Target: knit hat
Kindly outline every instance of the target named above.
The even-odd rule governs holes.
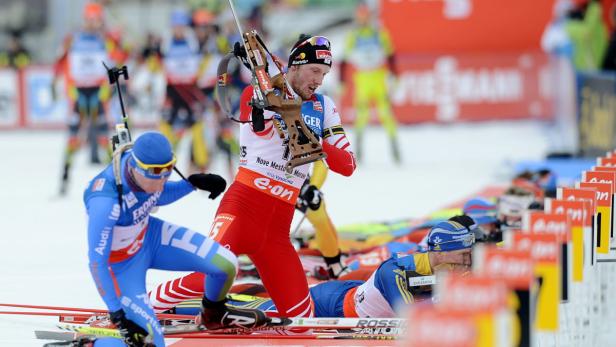
[[[430,230],[427,242],[429,251],[452,251],[470,248],[475,243],[475,236],[471,229],[455,221],[448,221],[439,223]]]
[[[130,164],[137,169],[142,174],[151,178],[156,178],[170,175],[175,159],[171,145],[166,137],[162,134],[158,132],[146,132],[137,138],[132,148]],[[150,169],[148,166],[152,166]]]
[[[322,36],[311,36],[302,34],[291,50],[288,63],[288,66],[294,66],[314,63],[315,64],[323,64],[331,67],[332,63],[331,47],[328,39]]]
[[[482,224],[497,223],[497,206],[493,203],[486,199],[481,197],[477,197],[469,200],[465,203],[463,209],[463,213],[471,217],[478,224]]]

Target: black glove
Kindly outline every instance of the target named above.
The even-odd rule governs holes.
[[[125,344],[130,347],[139,347],[146,346],[145,340],[148,334],[146,330],[131,320],[125,317],[125,312],[121,309],[110,313],[110,321],[115,324],[123,338]]]
[[[233,53],[243,64],[245,66],[249,69],[251,69],[250,62],[249,64],[247,53],[245,48],[244,45],[239,42],[235,42],[233,49]]]
[[[264,130],[265,128],[264,114],[264,110],[260,108],[253,106],[252,108],[252,112],[251,116],[253,131],[256,132],[260,132]]]
[[[226,182],[224,178],[218,175],[214,174],[209,174],[199,173],[197,174],[193,174],[188,177],[188,180],[195,188],[211,192],[210,193],[209,198],[214,199],[224,192],[226,188]]]
[[[296,205],[300,211],[305,212],[308,207],[312,210],[316,210],[320,207],[322,199],[322,193],[316,186],[312,185],[304,185],[301,190]]]

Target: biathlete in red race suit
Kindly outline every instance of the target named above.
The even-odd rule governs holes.
[[[234,181],[222,199],[210,232],[211,237],[238,255],[245,254],[252,260],[258,271],[265,287],[273,300],[281,317],[313,317],[313,306],[308,287],[307,280],[298,256],[291,243],[289,235],[296,200],[309,171],[309,165],[303,165],[295,168],[292,174],[284,172],[289,152],[287,138],[281,139],[272,122],[266,121],[264,130],[256,133],[249,123],[242,123],[240,131],[240,166]],[[287,78],[295,96],[303,100],[301,111],[305,124],[322,141],[323,149],[327,156],[326,163],[332,171],[348,177],[355,171],[356,163],[338,113],[332,100],[327,96],[315,93],[331,66],[330,42],[325,38],[303,36],[293,47],[290,54]],[[203,274],[194,273],[160,285],[151,292],[151,301],[155,310],[164,310],[187,298],[199,297],[203,291]],[[244,90],[241,99],[241,120],[250,120],[252,111],[248,103],[254,94],[251,86]],[[264,111],[265,119],[281,116],[270,111]]]

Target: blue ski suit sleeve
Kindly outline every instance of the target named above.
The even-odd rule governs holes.
[[[88,224],[89,266],[91,274],[96,284],[99,293],[110,311],[115,311],[121,308],[120,302],[116,294],[113,280],[109,264],[109,257],[111,250],[113,226],[115,226],[120,214],[120,208],[117,200],[112,197],[102,196],[97,196],[89,199],[86,204],[87,212],[89,217]]]
[[[161,206],[170,204],[180,199],[190,193],[196,189],[186,180],[180,180],[182,181],[168,182],[165,183],[163,191],[158,200],[157,205]]]

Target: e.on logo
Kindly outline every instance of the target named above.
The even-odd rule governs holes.
[[[523,259],[512,257],[507,257],[499,254],[495,254],[487,261],[486,268],[486,273],[492,276],[515,279],[531,278],[533,271],[532,262],[528,259]]]
[[[548,233],[555,234],[559,235],[566,234],[567,230],[567,225],[566,221],[559,222],[547,220],[543,218],[537,218],[532,225],[532,231],[543,233]]]
[[[254,184],[257,188],[268,191],[269,194],[286,200],[291,201],[294,195],[294,191],[290,190],[279,184],[272,185],[271,179],[264,177],[260,177],[255,179],[254,180]]]
[[[556,236],[549,234],[514,234],[515,248],[518,250],[525,251],[529,251],[533,260],[549,262],[557,260],[560,250]]]
[[[460,310],[477,311],[494,309],[504,304],[505,300],[503,294],[503,287],[492,285],[465,283],[462,280],[453,282],[448,286],[441,299],[444,306],[456,310]]]
[[[426,312],[417,312],[411,315],[412,322],[410,334],[413,338],[413,346],[472,346],[476,344],[477,328],[472,316],[455,315],[455,314],[435,310]],[[447,326],[447,330],[442,328]]]
[[[609,193],[607,192],[597,192],[597,200],[606,201],[610,200],[609,199]]]
[[[583,221],[584,211],[581,209],[567,208],[563,206],[559,206],[554,209],[554,213],[559,214],[568,214],[569,217],[572,222],[581,222]],[[567,200],[570,201],[576,201],[574,200]]]

